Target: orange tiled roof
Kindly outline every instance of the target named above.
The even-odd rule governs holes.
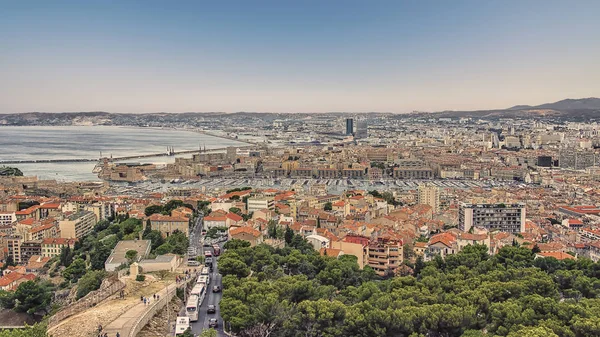
[[[442,233],[432,236],[429,241],[429,245],[432,245],[437,243],[440,242],[448,247],[452,247],[452,243],[456,242],[456,237],[449,233]]]
[[[556,260],[575,259],[577,258],[569,254],[562,252],[542,252],[537,254],[540,255],[544,257],[552,257],[558,259]]]
[[[245,226],[243,227],[238,227],[230,230],[230,235],[233,236],[245,233],[249,234],[255,237],[259,237],[261,236],[261,232],[255,229],[250,227]]]

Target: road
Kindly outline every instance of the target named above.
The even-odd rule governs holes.
[[[199,310],[199,320],[196,322],[189,322],[194,335],[198,335],[204,330],[209,328],[208,323],[210,318],[217,318],[219,324],[217,330],[217,336],[222,337],[228,336],[223,331],[223,320],[220,314],[219,302],[220,302],[222,296],[222,292],[216,293],[212,293],[212,287],[217,285],[222,289],[222,276],[218,272],[218,259],[214,259],[214,266],[213,271],[210,276],[210,283],[207,292]],[[202,237],[203,222],[202,224],[203,217],[200,215],[190,233],[190,246],[195,248],[199,255],[204,255],[204,247],[200,241]],[[216,314],[207,314],[207,307],[212,304],[216,307]],[[180,313],[180,316],[185,314],[185,306]],[[218,243],[222,251],[223,249],[223,243]],[[199,270],[202,266],[189,268]]]
[[[219,324],[217,330],[217,335],[225,337],[226,336],[223,331],[223,320],[220,313],[219,303],[222,297],[222,293],[212,293],[212,287],[216,285],[222,288],[222,276],[218,274],[217,262],[215,265],[214,271],[211,275],[211,282],[207,293],[199,311],[199,320],[196,322],[191,322],[192,331],[195,335],[199,334],[204,330],[209,328],[208,323],[210,318],[217,318]],[[210,303],[216,306],[216,314],[207,314],[207,308]]]

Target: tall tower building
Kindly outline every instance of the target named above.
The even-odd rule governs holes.
[[[418,203],[428,205],[432,207],[433,214],[439,212],[440,208],[440,189],[436,186],[431,185],[427,184],[428,185],[420,185],[418,188]]]
[[[354,132],[354,122],[352,118],[347,118],[346,121],[346,135],[352,135]]]

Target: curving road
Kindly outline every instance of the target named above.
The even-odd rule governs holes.
[[[217,336],[222,337],[228,336],[223,331],[223,321],[220,312],[219,303],[222,296],[222,292],[216,293],[212,293],[212,287],[217,285],[222,289],[222,277],[218,272],[218,259],[213,258],[214,264],[213,271],[210,276],[210,282],[204,300],[201,305],[199,311],[199,320],[196,322],[190,322],[190,326],[194,335],[199,335],[204,330],[209,328],[209,318],[217,318],[218,321]],[[204,254],[204,248],[201,243],[202,235],[201,236],[203,216],[199,216],[190,234],[190,246],[196,247],[198,254]],[[216,306],[216,312],[213,314],[207,314],[207,307],[212,304]],[[185,304],[180,313],[180,315],[185,315]],[[223,250],[223,243],[219,243],[222,252]],[[203,268],[202,267],[189,267],[195,269]]]

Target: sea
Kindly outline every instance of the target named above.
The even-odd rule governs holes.
[[[171,146],[175,151],[194,150],[200,147],[208,149],[219,148],[230,146],[243,146],[248,144],[242,142],[221,138],[186,130],[134,127],[104,126],[0,126],[0,162],[10,160],[59,159],[73,159],[77,158],[92,159],[97,159],[101,157],[112,157],[165,153]],[[98,177],[92,172],[97,162],[83,162],[79,163],[54,163],[12,164],[8,165],[18,167],[26,176],[36,176],[40,179],[54,179],[58,181],[99,181]],[[152,163],[173,163],[175,157],[164,156],[135,159],[127,162]],[[191,157],[190,154],[180,156]]]

